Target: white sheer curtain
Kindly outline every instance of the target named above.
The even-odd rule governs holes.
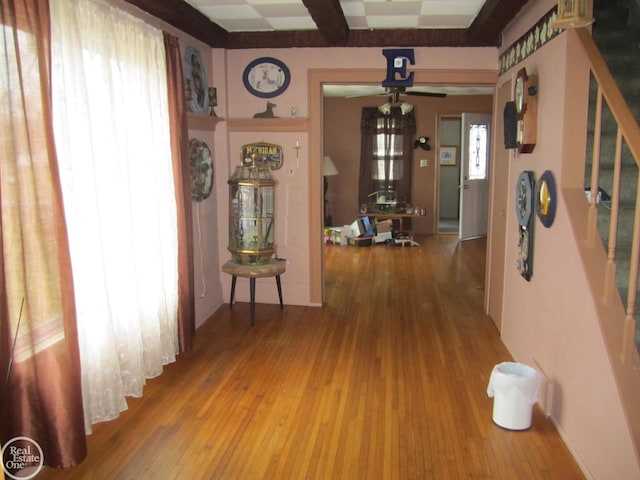
[[[86,431],[90,433],[92,424],[117,417],[126,407],[125,396],[141,396],[145,379],[159,375],[164,364],[174,361],[178,350],[177,321],[177,224],[171,161],[165,58],[162,32],[100,0],[51,0],[54,116],[54,127],[69,234],[77,307]]]

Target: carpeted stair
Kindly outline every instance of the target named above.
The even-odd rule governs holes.
[[[640,122],[640,0],[594,0],[594,15],[596,22],[593,27],[593,38],[601,52],[636,120]],[[632,230],[639,168],[623,144],[623,164],[620,194],[620,212],[618,226],[618,240],[616,252],[618,290],[625,306],[627,298]],[[617,127],[608,109],[605,104],[603,111],[600,163],[600,188],[604,191],[601,195],[602,201],[598,205],[599,228],[605,247],[607,247],[611,203],[605,197],[613,192],[613,162],[615,150]],[[595,108],[596,86],[592,78],[591,87],[590,129],[587,156],[588,163],[584,185],[589,186],[591,171],[590,165],[593,140],[593,120]],[[640,314],[636,313],[636,343],[640,352]]]

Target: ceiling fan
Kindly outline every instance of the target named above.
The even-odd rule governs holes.
[[[447,97],[447,94],[442,92],[434,92],[415,90],[411,90],[407,91],[405,87],[385,87],[384,92],[374,93],[369,93],[350,95],[346,98],[355,98],[369,96],[388,96],[390,103],[396,104],[399,100],[400,95],[430,97],[443,98]]]

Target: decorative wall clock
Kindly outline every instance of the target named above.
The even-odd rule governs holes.
[[[190,97],[186,99],[187,107],[189,111],[202,114],[209,115],[210,111],[209,92],[206,70],[202,60],[201,52],[197,48],[190,46],[186,46],[183,61],[183,74],[185,82],[185,90],[191,92]]]
[[[243,82],[247,90],[254,95],[263,98],[272,98],[281,94],[288,88],[290,81],[290,72],[287,66],[279,60],[271,57],[261,57],[248,64],[243,73]]]
[[[519,234],[517,258],[516,263],[519,272],[528,282],[532,274],[533,261],[533,231],[534,217],[533,213],[534,205],[534,192],[535,184],[533,172],[529,171],[523,171],[518,178],[516,186],[516,213],[518,221],[518,230]]]
[[[189,146],[191,165],[191,196],[193,201],[200,202],[209,197],[212,190],[213,182],[213,162],[211,153],[206,143],[201,140],[193,138],[189,140]]]
[[[517,73],[514,91],[514,95],[516,110],[517,125],[516,136],[516,144],[517,148],[520,153],[531,153],[536,145],[537,131],[537,76],[533,75],[527,75],[526,69],[522,68]]]
[[[536,212],[542,224],[549,229],[553,223],[555,218],[557,199],[556,185],[553,174],[550,170],[546,170],[541,176],[537,182],[536,195]]]

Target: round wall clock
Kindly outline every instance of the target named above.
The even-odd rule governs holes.
[[[283,93],[289,85],[290,81],[290,72],[287,66],[279,60],[271,57],[261,57],[248,64],[243,73],[243,82],[247,90],[254,95],[263,98],[273,98]]]
[[[193,138],[189,140],[189,146],[191,165],[191,196],[193,201],[200,202],[209,197],[212,190],[213,180],[213,163],[210,151],[206,143],[201,140]]]
[[[555,218],[557,199],[556,185],[553,174],[550,170],[546,170],[541,176],[537,182],[536,197],[536,212],[542,224],[549,229],[553,223]]]
[[[537,135],[537,75],[528,75],[526,69],[522,68],[517,73],[514,89],[514,97],[516,109],[516,147],[520,153],[531,153],[535,147]]]
[[[526,171],[521,173],[518,179],[516,189],[516,212],[519,224],[524,227],[527,227],[533,208],[533,202],[532,179],[529,172]]]
[[[519,272],[528,282],[532,276],[533,262],[533,225],[534,193],[535,183],[533,172],[529,171],[524,171],[519,175],[516,187],[516,212],[518,220],[518,248],[516,261],[516,265]]]

